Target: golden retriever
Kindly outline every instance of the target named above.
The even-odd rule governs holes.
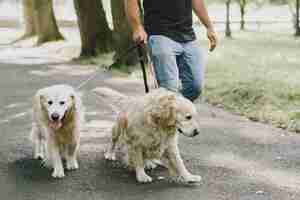
[[[34,143],[34,158],[39,159],[44,159],[46,163],[50,165],[53,169],[52,177],[61,178],[65,176],[62,159],[66,159],[66,169],[71,170],[78,169],[77,152],[79,147],[80,133],[80,128],[83,118],[81,99],[72,87],[67,85],[55,85],[50,87],[44,88],[39,90],[34,97],[33,102],[33,122],[31,134],[31,137]]]
[[[152,160],[158,160],[162,161],[163,165],[167,167],[171,176],[175,177],[179,177],[181,181],[188,182],[201,182],[201,176],[191,174],[186,168],[179,152],[178,145],[178,133],[188,137],[193,137],[199,134],[199,130],[196,115],[196,109],[193,103],[181,95],[162,88],[154,90],[140,98],[130,98],[111,89],[107,88],[99,88],[95,90],[96,95],[108,102],[122,105],[116,122],[112,129],[112,139],[111,144],[105,154],[105,158],[111,160],[116,160],[116,150],[118,145],[125,147],[127,164],[135,170],[137,182],[152,182],[152,178],[146,174],[145,169],[146,165]]]

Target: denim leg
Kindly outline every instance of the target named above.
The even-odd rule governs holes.
[[[198,43],[195,41],[191,42],[190,42],[182,44],[184,50],[183,54],[178,57],[177,60],[179,71],[179,78],[181,79],[182,85],[182,89],[181,93],[187,98],[193,101],[199,97],[201,93],[203,85],[204,69],[204,62],[202,53]]]
[[[150,53],[154,68],[159,87],[163,87],[176,92],[179,90],[179,73],[177,64],[176,60],[176,56],[180,55],[182,53],[183,49],[180,43],[175,42],[167,37],[160,35],[154,35],[149,37],[148,46],[149,44]]]

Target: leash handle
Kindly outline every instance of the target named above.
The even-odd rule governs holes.
[[[143,58],[143,56],[142,47],[140,43],[137,47],[138,54],[141,67],[142,68],[143,78],[145,90],[146,94],[147,93],[149,92],[149,88],[147,79],[147,75],[145,65]]]

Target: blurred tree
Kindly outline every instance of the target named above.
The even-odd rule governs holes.
[[[231,0],[226,0],[226,26],[225,33],[226,37],[232,37],[230,25],[230,8]]]
[[[238,3],[240,8],[240,13],[241,17],[240,24],[240,29],[243,30],[245,29],[245,18],[244,20],[245,13],[245,9],[248,2],[247,0],[237,0]]]
[[[65,39],[59,31],[56,20],[54,15],[53,6],[52,0],[22,0],[25,29],[25,33],[21,37],[14,41],[15,42],[37,35],[38,38],[37,45],[47,42],[51,41],[55,41]]]
[[[34,0],[34,7],[34,22],[36,30],[38,35],[38,39],[37,44],[40,44],[51,41],[63,40],[64,38],[60,32],[59,31],[57,23],[55,17],[53,8],[53,4],[52,0]],[[25,1],[27,0],[22,0]]]
[[[299,16],[299,7],[300,1],[299,3],[300,0],[296,0],[296,15],[295,30],[296,28],[295,36],[300,36],[300,31]]]
[[[216,2],[224,4],[222,3],[225,3],[226,9],[225,16],[226,14],[225,19],[225,36],[231,38],[232,36],[232,34],[230,24],[231,24],[230,19],[230,8],[232,1],[230,0],[216,0]],[[239,1],[241,0],[237,0],[235,1]]]
[[[115,44],[115,53],[116,51],[115,58],[121,57],[120,56],[123,52],[124,54],[124,50],[128,49],[130,46],[134,45],[132,38],[132,34],[129,23],[128,23],[125,12],[124,5],[124,1],[122,0],[111,0],[111,10],[112,14],[114,31],[113,35]],[[121,64],[129,65],[133,65],[137,63],[138,61],[137,57],[137,53],[132,53],[121,61],[120,60]]]
[[[237,0],[235,1],[239,4],[240,10],[240,14],[241,18],[240,23],[240,28],[241,30],[245,30],[245,18],[246,10],[246,6],[250,3],[250,0]],[[260,6],[260,7],[264,4],[268,2],[270,0],[252,0],[251,3],[256,4],[256,6]],[[274,0],[277,1],[279,0]]]
[[[23,39],[27,38],[28,37],[34,36],[37,32],[34,22],[34,0],[24,0],[22,1],[23,7],[23,11],[25,27],[25,32],[22,38]]]
[[[294,4],[294,0],[271,0],[272,3],[277,3],[281,4],[283,3],[288,4],[290,12],[293,18],[293,22],[295,30],[295,36],[300,36],[300,32],[299,15],[299,0],[296,0]]]
[[[81,57],[86,57],[95,56],[99,54],[108,52],[112,50],[112,32],[109,27],[108,24],[102,2],[101,0],[74,0],[74,4],[77,16],[81,39],[82,44],[81,51]]]

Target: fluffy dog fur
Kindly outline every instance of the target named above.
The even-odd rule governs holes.
[[[125,154],[127,158],[127,164],[135,170],[138,182],[151,182],[152,178],[146,174],[145,169],[146,165],[151,164],[150,160],[158,160],[162,161],[163,165],[167,167],[171,176],[178,177],[185,182],[201,182],[201,177],[196,175],[192,175],[186,168],[180,155],[178,147],[178,133],[182,134],[188,137],[192,137],[198,134],[198,125],[196,121],[196,110],[192,102],[180,95],[162,88],[154,90],[143,97],[136,99],[131,99],[115,91],[108,88],[99,88],[95,91],[98,96],[105,99],[109,102],[125,106],[120,108],[120,113],[116,122],[112,129],[112,139],[111,144],[105,155],[105,159],[115,160],[117,146],[125,146]]]
[[[71,170],[78,169],[77,152],[79,147],[80,133],[80,126],[83,119],[81,100],[80,98],[72,87],[67,85],[55,85],[53,86],[38,90],[34,97],[33,102],[33,122],[31,134],[31,137],[34,143],[34,158],[39,159],[44,159],[48,165],[53,168],[52,176],[56,178],[61,178],[65,176],[62,159],[66,159],[66,169]]]

